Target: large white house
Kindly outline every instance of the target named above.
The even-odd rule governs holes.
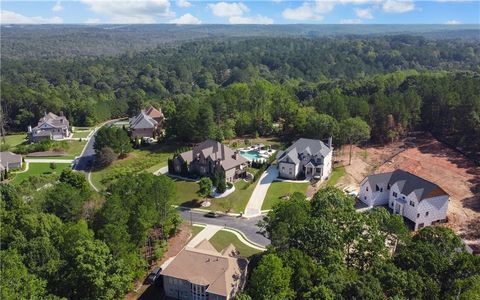
[[[449,199],[449,195],[441,188],[437,185],[420,177],[405,171],[399,169],[392,172],[383,173],[371,175],[367,177],[361,182],[360,189],[358,196],[360,200],[369,206],[380,206],[387,205],[392,210],[394,214],[399,214],[410,220],[414,223],[414,231],[437,222],[442,222],[446,220]]]
[[[332,138],[329,139],[328,146],[319,140],[301,138],[283,152],[279,153],[277,157],[279,175],[281,178],[296,179],[303,176],[307,179],[315,178],[316,179],[325,180],[331,174],[332,168]]]

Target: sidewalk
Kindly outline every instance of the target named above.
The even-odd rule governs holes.
[[[259,180],[253,192],[245,209],[245,212],[243,216],[248,218],[257,216],[261,215],[261,209],[269,187],[272,182],[278,177],[278,171],[275,165],[271,165],[262,175]]]
[[[201,242],[206,239],[208,240],[214,236],[217,232],[223,228],[222,226],[212,225],[207,225],[204,229],[197,234],[193,239],[189,241],[186,247],[194,247],[198,245]]]

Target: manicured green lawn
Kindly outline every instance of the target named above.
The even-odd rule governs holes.
[[[192,239],[200,232],[204,229],[206,228],[203,226],[191,226],[192,237],[190,238]]]
[[[80,156],[81,153],[86,144],[86,141],[82,141],[68,140],[70,141],[66,141],[68,145],[68,147],[65,152],[66,153],[60,152],[61,153],[57,156],[29,156],[27,153],[27,157],[34,159],[73,159],[78,156]]]
[[[243,148],[247,146],[245,143],[245,139],[246,139],[250,142],[248,146],[251,145],[260,144],[269,145],[276,149],[281,149],[285,148],[286,144],[285,146],[278,138],[274,137],[259,137],[257,138],[250,138],[238,139],[228,140],[224,142],[224,143],[229,145],[230,147],[235,148],[232,144],[236,143],[236,148]]]
[[[85,129],[79,130],[81,129],[76,129],[74,133],[73,134],[73,138],[85,138],[89,135],[92,130],[90,127],[89,129]]]
[[[93,171],[91,178],[95,186],[100,189],[104,189],[108,184],[125,175],[138,173],[143,171],[150,172],[156,171],[161,167],[167,165],[167,160],[172,157],[177,146],[174,145],[159,144],[161,145],[153,145],[132,151],[127,158],[115,161],[113,164],[106,168]]]
[[[238,251],[239,251],[241,256],[245,257],[249,257],[253,255],[261,252],[261,251],[250,247],[243,243],[238,239],[236,235],[228,231],[220,230],[208,241],[214,246],[217,251],[220,251],[227,247],[228,245],[233,244]]]
[[[210,199],[212,205],[206,209],[226,212],[230,207],[230,211],[238,213],[243,212],[254,189],[256,183],[248,185],[248,183],[240,179],[235,185],[236,190],[231,194],[224,198],[214,199],[215,198]],[[196,208],[202,208],[200,203],[204,200],[196,194],[199,188],[198,183],[180,180],[176,180],[177,192],[177,200],[176,204],[182,206]]]
[[[343,167],[338,167],[333,170],[332,173],[326,183],[326,186],[335,186],[340,178],[344,176],[346,174],[345,167],[341,166]]]
[[[56,167],[53,171],[50,167],[50,163],[29,163],[29,168],[27,172],[20,173],[13,175],[15,176],[12,181],[13,184],[19,184],[25,179],[31,176],[36,175],[53,172],[59,174],[61,173],[63,169],[70,168],[70,164],[56,164]]]
[[[295,192],[299,192],[305,194],[306,191],[309,184],[308,182],[301,182],[297,183],[287,182],[273,182],[270,186],[262,206],[262,210],[267,210],[272,208],[276,204],[280,202],[284,196],[290,195]]]
[[[5,144],[9,145],[12,148],[26,141],[27,134],[23,133],[22,134],[18,134],[10,135],[5,136]],[[2,147],[4,144],[3,139],[1,142]],[[3,149],[2,150],[3,152]]]
[[[69,147],[67,151],[68,155],[71,156],[75,157],[80,155],[84,148],[86,144],[86,141],[68,141]]]

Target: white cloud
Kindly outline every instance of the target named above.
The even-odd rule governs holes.
[[[273,19],[259,15],[255,17],[253,17],[233,16],[229,18],[229,23],[232,24],[262,24],[267,25],[272,24],[274,23]]]
[[[457,20],[450,20],[446,22],[445,23],[445,24],[450,25],[457,25],[461,24],[461,22]]]
[[[192,5],[189,1],[185,0],[176,0],[176,5],[183,8],[187,8],[192,6]]]
[[[16,13],[16,12],[4,10],[0,10],[0,19],[2,24],[54,24],[63,23],[63,19],[57,16],[50,18],[46,18],[38,16],[31,17]]]
[[[171,21],[171,23],[178,24],[184,24],[193,25],[197,25],[202,23],[202,21],[191,14],[189,13],[187,13],[180,17]]]
[[[383,3],[382,7],[383,11],[387,12],[388,13],[403,13],[414,10],[415,8],[415,3],[411,0],[388,0]]]
[[[175,16],[175,13],[170,10],[170,0],[144,0],[140,1],[132,0],[124,0],[120,1],[108,0],[104,1],[92,0],[80,0],[84,3],[87,4],[92,11],[96,13],[106,15],[110,18],[108,22],[117,23],[155,23],[157,17],[164,18],[170,18]]]
[[[341,19],[340,22],[340,24],[358,24],[362,23],[362,20],[358,19]]]
[[[57,1],[55,5],[52,7],[52,11],[57,12],[62,11],[63,9],[63,7],[60,1]]]
[[[241,16],[245,13],[249,11],[248,7],[242,3],[237,3],[217,2],[219,3],[212,4],[208,4],[208,8],[210,8],[212,12],[215,16],[222,17],[226,17]]]
[[[282,14],[285,19],[298,20],[321,20],[325,17],[321,14],[329,13],[335,6],[335,1],[327,1],[317,0],[314,2],[303,2],[302,5],[296,8],[288,8],[283,11]]]
[[[355,9],[356,16],[361,19],[373,19],[372,10],[371,8],[362,9],[358,8],[359,9]]]

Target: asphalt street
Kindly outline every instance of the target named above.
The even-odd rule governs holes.
[[[96,131],[90,138],[83,153],[81,157],[78,157],[76,163],[74,167],[74,170],[88,172],[89,169],[93,163],[95,159],[95,151],[93,147],[95,142],[95,138],[97,133]],[[110,125],[119,120],[112,120],[101,126],[110,126]]]
[[[262,219],[262,217],[249,218],[249,219],[239,217],[223,216],[218,217],[214,218],[205,217],[205,213],[197,212],[186,209],[180,209],[181,216],[188,222],[192,221],[194,223],[208,224],[222,226],[232,228],[237,230],[243,233],[249,240],[262,246],[266,246],[270,244],[270,240],[265,237],[260,231],[260,229],[256,223]]]

